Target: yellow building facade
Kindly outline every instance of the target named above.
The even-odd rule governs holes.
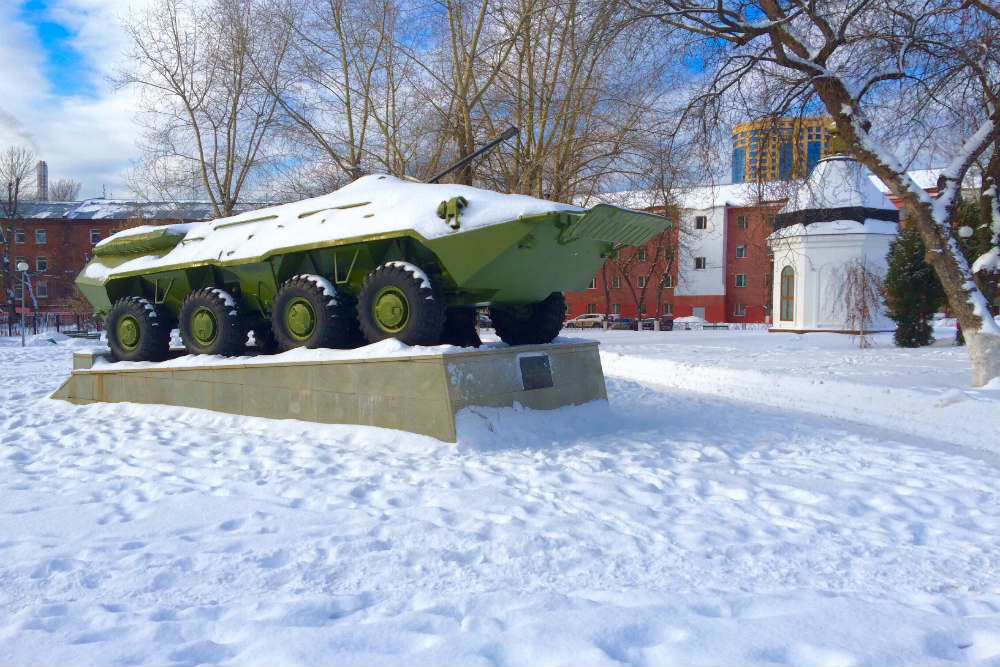
[[[732,182],[736,183],[806,178],[819,160],[829,154],[829,133],[827,128],[833,121],[829,116],[809,117],[771,117],[738,124],[732,129]]]

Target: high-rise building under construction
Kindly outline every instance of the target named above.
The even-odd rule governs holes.
[[[734,183],[805,178],[820,159],[828,155],[828,127],[833,120],[825,116],[810,117],[770,117],[738,124],[732,129],[732,179]]]

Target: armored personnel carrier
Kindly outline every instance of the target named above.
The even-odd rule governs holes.
[[[525,196],[503,194],[467,186],[413,182],[386,175],[369,175],[327,195],[205,222],[130,228],[101,241],[76,283],[98,312],[105,314],[109,346],[117,360],[162,360],[167,354],[171,328],[177,327],[187,351],[195,354],[242,355],[250,330],[261,353],[298,347],[354,347],[393,336],[410,345],[478,345],[476,306],[488,305],[497,335],[511,345],[551,342],[560,330],[566,309],[561,291],[585,289],[600,266],[620,245],[641,245],[668,227],[666,218],[605,205],[585,209]]]

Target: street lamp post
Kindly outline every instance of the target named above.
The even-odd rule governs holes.
[[[21,346],[25,347],[25,292],[27,289],[27,278],[28,264],[22,261],[18,263],[16,267],[21,273],[21,285],[22,289],[21,308]]]

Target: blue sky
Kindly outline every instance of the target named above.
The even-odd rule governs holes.
[[[20,7],[19,17],[34,29],[38,42],[44,51],[45,61],[44,71],[53,91],[62,95],[94,95],[96,91],[92,82],[93,71],[83,54],[74,46],[75,30],[66,24],[54,21],[48,2],[42,0],[29,0]]]
[[[82,182],[81,197],[96,197],[107,191],[119,198],[132,196],[126,185],[126,174],[137,154],[136,141],[140,131],[134,120],[136,104],[134,91],[116,91],[107,79],[122,63],[127,40],[118,19],[130,4],[141,4],[150,0],[0,0],[0,77],[0,149],[10,145],[21,145],[33,150],[37,158],[49,164],[50,181],[68,177]]]

